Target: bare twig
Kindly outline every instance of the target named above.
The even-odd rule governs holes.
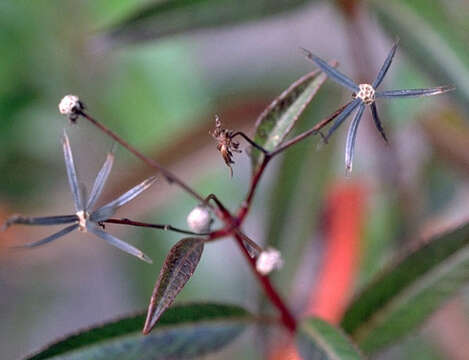
[[[240,131],[237,132],[231,135],[231,139],[232,139],[237,136],[240,136],[244,138],[249,144],[265,154],[268,154],[269,152],[261,146],[251,139],[244,133]]]
[[[120,224],[138,227],[142,227],[160,229],[166,231],[171,231],[175,232],[189,235],[202,236],[207,236],[211,235],[211,232],[205,233],[199,233],[193,232],[188,230],[180,229],[171,225],[165,224],[157,224],[134,221],[128,218],[114,219],[111,218],[101,222],[103,223]]]
[[[79,114],[85,118],[98,128],[109,136],[149,166],[161,172],[169,183],[175,183],[192,196],[202,202],[204,202],[204,198],[198,193],[188,185],[164,167],[154,160],[146,156],[140,152],[131,145],[124,140],[118,135],[104,125],[99,122],[82,110],[79,110]]]
[[[248,205],[243,216],[239,216],[234,217],[218,199],[213,193],[206,198],[204,198],[189,186],[153,159],[149,158],[141,153],[115,133],[82,110],[77,110],[78,114],[82,116],[133,154],[138,158],[149,166],[160,171],[164,175],[168,182],[177,184],[189,194],[214,210],[216,215],[226,224],[224,229],[214,231],[208,234],[198,234],[167,225],[143,223],[134,221],[127,219],[109,219],[105,222],[111,223],[162,229],[169,230],[192,235],[208,235],[207,241],[230,235],[234,236],[243,253],[245,254],[252,269],[262,286],[268,297],[281,314],[282,323],[292,334],[296,328],[296,321],[273,286],[268,277],[259,273],[256,268],[256,261],[255,257],[251,257],[249,246],[257,250],[257,244],[245,236],[239,229],[242,220],[246,216],[249,205]],[[256,177],[251,184],[251,188],[247,197],[249,204],[252,199],[259,180],[270,158],[267,152],[255,144],[254,146],[263,152],[265,156],[264,161]],[[240,133],[248,142],[253,143],[248,137]],[[209,200],[213,200],[217,206],[213,207],[210,203]]]

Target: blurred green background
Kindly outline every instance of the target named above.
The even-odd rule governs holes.
[[[72,211],[59,137],[65,127],[70,136],[81,179],[90,185],[112,142],[82,120],[74,127],[57,112],[57,104],[66,93],[78,94],[91,114],[145,153],[159,160],[203,194],[215,193],[234,211],[247,189],[250,173],[247,152],[237,156],[232,180],[207,131],[214,126],[214,114],[219,114],[227,127],[252,133],[255,120],[264,107],[288,85],[314,67],[297,50],[302,46],[327,59],[336,58],[344,72],[359,80],[373,79],[393,40],[400,36],[402,46],[382,88],[407,88],[454,84],[458,89],[454,95],[381,104],[380,114],[392,144],[385,146],[368,117],[360,128],[352,180],[367,188],[367,217],[364,226],[358,287],[368,281],[403,244],[424,230],[468,216],[469,130],[465,110],[469,108],[469,59],[467,55],[469,6],[468,1],[395,1],[389,9],[374,1],[276,1],[269,4],[259,0],[259,9],[236,1],[225,16],[212,0],[200,13],[171,14],[122,25],[150,1],[115,0],[111,1],[0,1],[0,221],[13,212],[34,216],[67,213]],[[71,331],[145,308],[165,255],[180,235],[147,230],[124,229],[115,225],[109,231],[143,249],[155,262],[149,267],[88,236],[77,233],[50,245],[30,251],[14,251],[9,246],[31,241],[51,232],[46,229],[16,227],[0,235],[0,347],[4,359],[16,359]],[[266,173],[245,229],[256,241],[275,243],[284,253],[286,265],[274,278],[291,304],[299,309],[301,302],[289,294],[301,294],[306,284],[295,279],[300,264],[309,267],[312,279],[317,272],[322,246],[318,228],[325,194],[330,185],[343,179],[344,128],[328,144],[317,151],[318,139],[308,140],[281,158]],[[236,246],[228,239],[207,246],[200,267],[177,300],[217,300],[240,304],[255,311],[258,297],[257,285]],[[422,331],[378,357],[385,359],[457,359],[459,349],[469,343],[466,297],[462,296],[444,315],[430,319]],[[162,179],[149,191],[119,212],[119,216],[185,227],[185,217],[197,202]],[[121,148],[102,201],[108,200],[149,175],[151,171]],[[297,127],[304,130],[338,108],[350,96],[329,81],[320,91]],[[226,352],[225,358],[260,358],[258,341],[246,335]],[[453,343],[440,334],[442,323],[450,323],[455,320]]]

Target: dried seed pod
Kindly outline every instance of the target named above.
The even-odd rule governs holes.
[[[211,215],[210,211],[208,207],[203,205],[198,205],[190,212],[187,218],[187,223],[190,229],[197,233],[205,233],[210,231],[211,225],[213,223],[213,219]]]
[[[84,105],[76,95],[69,94],[63,97],[58,106],[60,113],[68,117],[70,121],[74,123],[80,114],[80,113],[85,107]]]
[[[358,93],[354,94],[356,98],[360,98],[366,105],[371,105],[375,100],[375,89],[369,84],[359,84],[359,89]]]
[[[232,176],[233,172],[231,164],[234,164],[233,157],[233,152],[241,153],[242,152],[239,148],[239,143],[232,140],[232,138],[234,131],[223,128],[220,119],[218,115],[216,115],[215,120],[215,129],[209,133],[217,142],[217,148],[221,153],[226,165],[230,168],[230,176]]]

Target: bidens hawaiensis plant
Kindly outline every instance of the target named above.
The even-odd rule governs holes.
[[[156,161],[144,155],[111,130],[91,116],[77,96],[68,95],[60,102],[59,111],[75,123],[81,118],[88,121],[153,169],[159,171],[168,182],[177,186],[192,196],[197,204],[187,216],[189,230],[179,229],[171,225],[144,223],[126,218],[118,219],[111,218],[117,209],[140,194],[154,182],[154,178],[148,179],[104,206],[94,210],[94,206],[110,172],[114,156],[110,153],[98,175],[89,197],[79,184],[68,138],[65,133],[63,140],[66,168],[75,205],[75,215],[34,218],[15,216],[7,220],[6,227],[15,224],[42,225],[73,224],[63,230],[40,241],[25,246],[32,247],[50,242],[76,229],[90,232],[122,250],[150,263],[150,261],[141,251],[105,232],[103,227],[108,223],[152,228],[191,235],[176,243],[167,255],[155,285],[145,319],[141,317],[129,319],[133,325],[122,330],[116,322],[106,325],[103,334],[114,326],[117,333],[127,335],[118,346],[112,346],[117,340],[112,336],[102,335],[106,342],[98,336],[83,352],[91,358],[119,358],[123,351],[138,353],[138,359],[175,358],[204,354],[202,350],[192,350],[181,354],[177,346],[169,350],[161,346],[179,336],[182,344],[213,344],[208,348],[214,349],[232,340],[250,323],[278,324],[284,327],[292,336],[296,336],[302,356],[307,359],[318,353],[326,359],[358,359],[362,357],[360,352],[343,333],[325,322],[311,317],[298,320],[273,285],[268,275],[282,266],[283,260],[279,251],[271,248],[264,249],[242,231],[243,224],[248,214],[262,175],[273,158],[311,135],[320,134],[322,129],[335,120],[328,132],[326,140],[354,110],[358,109],[347,136],[346,151],[346,168],[351,172],[354,147],[357,128],[366,105],[370,105],[376,127],[386,141],[387,139],[377,113],[375,102],[376,98],[438,95],[451,89],[445,86],[427,89],[377,91],[389,68],[397,48],[395,43],[373,84],[357,84],[334,68],[335,63],[329,64],[305,50],[306,54],[320,69],[304,76],[295,82],[267,107],[257,120],[253,139],[243,132],[223,129],[220,117],[216,117],[214,130],[210,133],[217,142],[217,147],[232,175],[233,153],[241,152],[240,143],[234,140],[239,136],[249,143],[253,170],[250,186],[237,212],[231,212],[214,194],[202,195]],[[267,297],[279,313],[278,319],[262,314],[255,316],[243,309],[214,304],[200,307],[194,311],[194,306],[178,307],[179,319],[171,310],[166,318],[165,313],[195,271],[206,244],[229,236],[235,240]],[[288,140],[287,136],[314,96],[328,77],[354,92],[354,99],[306,131]],[[350,337],[362,341],[353,331],[362,328],[361,314],[346,316]],[[45,350],[54,355],[64,353],[62,341]],[[164,330],[168,324],[178,324],[178,335]],[[134,333],[137,320],[142,327],[145,338]],[[213,217],[217,217],[223,226],[213,231]],[[366,312],[363,322],[373,317],[373,312]],[[93,357],[102,351],[108,357]],[[73,344],[67,351],[75,349]],[[198,313],[202,307],[204,312]]]

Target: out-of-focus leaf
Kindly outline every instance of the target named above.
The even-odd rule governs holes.
[[[309,317],[303,321],[299,330],[296,340],[299,351],[303,359],[308,360],[314,359],[329,360],[358,360],[363,359],[359,351],[352,343],[343,332],[322,320],[314,317]]]
[[[426,114],[421,117],[420,123],[423,131],[426,137],[432,146],[434,152],[449,165],[459,172],[464,176],[469,175],[469,154],[467,151],[467,145],[469,141],[469,126],[463,117],[458,112],[451,110],[441,112],[434,112]],[[453,184],[450,185],[454,188]]]
[[[342,326],[367,354],[381,349],[407,334],[418,326],[450,296],[463,286],[469,279],[469,222],[433,237],[411,252],[376,277],[372,283],[359,294],[349,307],[342,321]]]
[[[469,110],[469,57],[467,57],[467,44],[461,41],[459,36],[451,27],[451,23],[446,21],[446,26],[444,30],[435,26],[435,19],[428,19],[419,15],[429,12],[422,7],[429,7],[428,2],[389,1],[371,0],[370,5],[371,9],[376,13],[383,27],[393,39],[398,35],[400,39],[400,46],[415,63],[418,68],[423,70],[432,78],[440,84],[455,86],[457,90],[453,94],[465,108]],[[432,11],[432,17],[443,16],[438,11]],[[421,4],[422,9],[409,4]]]
[[[324,186],[332,174],[331,169],[332,164],[331,157],[333,153],[325,148],[321,151],[317,151],[318,139],[311,138],[297,144],[286,151],[282,158],[277,160],[281,162],[270,191],[269,211],[267,213],[265,245],[279,249],[286,260],[282,270],[271,275],[279,288],[284,290],[284,295],[291,298],[292,290],[292,279],[297,270],[300,260],[316,229],[318,214],[322,199]],[[336,99],[341,95],[328,88],[326,91],[317,94],[314,101],[314,105],[308,108],[295,127],[295,133],[300,133],[307,130],[317,123],[337,106]]]
[[[204,248],[204,239],[200,238],[184,238],[173,246],[165,260],[152,294],[145,324],[143,331],[147,335],[155,325],[163,313],[172,303],[177,295],[183,288],[194,272],[198,264]]]
[[[124,41],[130,43],[160,38],[167,35],[182,33],[194,29],[207,28],[255,20],[293,9],[307,3],[307,0],[255,0],[245,1],[241,4],[236,0],[162,0],[152,1],[147,5],[111,28],[103,35],[111,40]]]
[[[142,335],[140,330],[145,317],[143,313],[91,328],[70,336],[50,345],[35,355],[28,356],[25,360],[62,359],[71,360],[112,360],[117,359],[124,360],[138,360],[177,359],[188,358],[209,353],[220,349],[235,339],[254,319],[247,311],[237,306],[206,303],[208,304],[191,304],[175,306],[166,311],[151,334],[146,336]]]
[[[256,127],[254,141],[265,148],[266,150],[271,151],[278,147],[291,130],[314,96],[325,81],[327,77],[323,72],[315,71],[300,78],[291,85],[265,109],[256,121]],[[250,153],[253,172],[254,174],[263,159],[259,150],[252,148]]]

